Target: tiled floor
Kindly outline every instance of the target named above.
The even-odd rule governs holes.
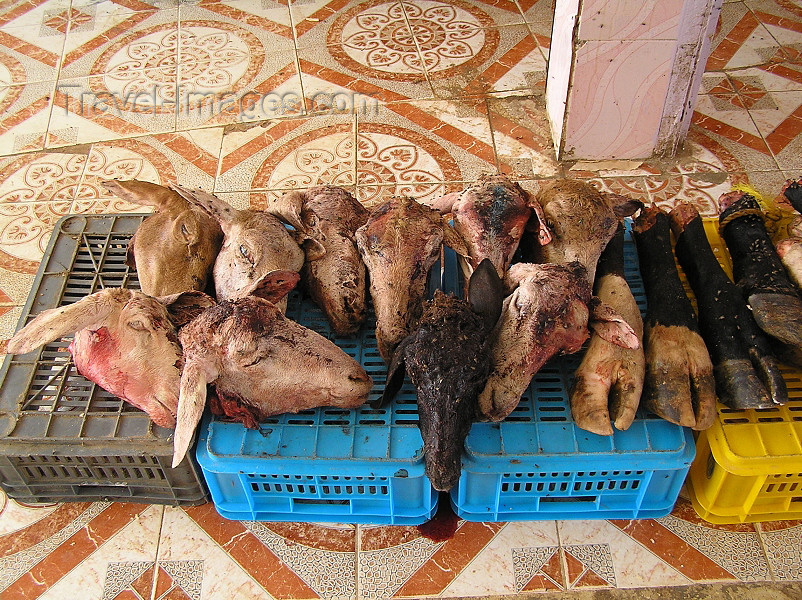
[[[555,160],[542,104],[553,7],[548,0],[296,0],[4,0],[0,5],[0,333],[7,338],[14,330],[54,222],[67,213],[108,213],[141,210],[110,197],[98,182],[113,177],[180,183],[212,190],[236,206],[263,206],[267,195],[324,181],[350,187],[365,204],[374,204],[391,193],[433,198],[486,172],[503,171],[523,181],[566,174],[588,178],[604,188],[663,205],[692,198],[707,215],[716,215],[718,196],[736,183],[748,183],[766,196],[776,196],[783,181],[802,172],[802,4],[789,0],[746,0],[725,3],[685,151],[675,160],[649,162],[627,171],[573,171]],[[644,521],[544,521],[501,524],[461,522],[454,537],[434,543],[413,527],[331,526],[226,521],[208,504],[188,509],[95,501],[31,508],[0,495],[0,595],[4,598],[65,598],[144,599],[368,598],[513,594],[530,591],[687,585],[694,582],[802,580],[802,522],[716,527],[699,519],[683,496],[671,516]]]

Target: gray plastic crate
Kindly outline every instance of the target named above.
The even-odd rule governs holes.
[[[208,493],[193,452],[175,469],[171,468],[173,431],[153,424],[147,414],[110,394],[77,373],[68,350],[69,337],[23,355],[6,357],[0,370],[0,485],[11,498],[28,503],[47,503],[61,501],[112,500],[173,505],[196,505],[208,502]],[[146,215],[132,214],[109,216],[66,216],[57,223],[35,279],[18,328],[43,310],[72,303],[87,295],[108,287],[140,288],[136,274],[125,263],[129,240]]]

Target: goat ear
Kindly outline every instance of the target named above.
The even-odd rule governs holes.
[[[302,248],[304,249],[306,260],[311,261],[317,260],[323,257],[326,253],[325,247],[318,241],[308,236],[301,244]]]
[[[172,467],[177,467],[183,459],[191,444],[195,430],[202,416],[206,401],[207,383],[211,383],[207,375],[198,363],[188,359],[181,376],[179,398],[174,436],[174,447]]]
[[[283,195],[277,199],[269,203],[265,210],[285,223],[293,227],[299,232],[304,232],[306,229],[302,221],[301,214],[306,198],[305,193],[295,190],[283,194]]]
[[[275,270],[268,273],[257,282],[245,290],[244,297],[249,295],[262,298],[274,304],[278,302],[282,299],[296,286],[300,279],[300,275],[296,271],[282,270]]]
[[[427,205],[440,213],[444,215],[452,212],[453,206],[460,197],[462,192],[452,192],[442,196],[431,202],[427,202]]]
[[[150,182],[135,180],[105,180],[100,183],[105,189],[119,198],[131,203],[156,207],[157,209],[162,207],[175,197],[175,192],[162,185],[156,184]]]
[[[224,230],[229,223],[234,220],[239,211],[234,208],[224,201],[209,193],[199,189],[191,190],[182,187],[175,183],[171,183],[169,188],[177,193],[191,204],[200,208],[213,218],[216,219]]]
[[[467,297],[473,311],[481,316],[484,321],[485,328],[489,330],[495,325],[501,315],[504,296],[503,283],[489,258],[484,258],[473,272],[468,283]]]
[[[529,231],[537,232],[537,237],[538,243],[542,246],[546,245],[552,241],[552,234],[546,222],[545,214],[541,205],[537,198],[529,197],[529,205],[533,212],[525,228]]]
[[[632,349],[636,349],[640,347],[640,341],[637,335],[632,328],[615,309],[594,297],[589,322],[590,328],[598,335],[607,341],[622,347]]]
[[[13,354],[25,354],[42,345],[90,326],[99,325],[110,315],[116,307],[125,303],[131,298],[130,290],[111,288],[87,296],[72,304],[43,311],[12,337],[8,342],[6,353]]]
[[[396,348],[389,365],[384,391],[381,397],[371,403],[370,406],[375,409],[383,407],[395,397],[402,387],[405,376],[405,352],[407,347],[414,339],[414,334],[406,337]]]
[[[643,202],[633,199],[627,197],[619,194],[609,192],[605,194],[616,216],[621,218],[633,215],[637,211],[644,206]]]
[[[199,233],[196,219],[193,216],[191,210],[187,210],[178,215],[173,224],[172,233],[173,238],[180,243],[189,244],[195,243],[199,237]]]
[[[177,329],[187,324],[208,308],[212,307],[216,304],[215,300],[211,297],[204,293],[199,291],[188,291],[166,296],[158,297],[157,300],[166,306],[170,319]]]
[[[469,257],[469,249],[463,237],[449,224],[448,220],[445,216],[442,221],[443,233],[443,241],[445,245],[453,249],[458,255],[465,257]]]

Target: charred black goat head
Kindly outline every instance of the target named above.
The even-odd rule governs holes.
[[[463,445],[477,413],[478,394],[483,389],[490,370],[490,334],[501,313],[503,298],[503,285],[489,259],[484,259],[474,272],[468,284],[467,301],[438,291],[425,305],[423,314],[415,330],[399,344],[390,363],[385,391],[380,401],[381,406],[391,400],[400,389],[406,372],[417,390],[419,425],[424,443],[426,473],[435,489],[445,492],[456,484],[460,476]]]

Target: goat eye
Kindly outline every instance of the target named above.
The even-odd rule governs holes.
[[[248,249],[248,248],[243,245],[240,245],[239,250],[242,256],[247,260],[252,263],[253,263],[253,261],[250,253]]]
[[[182,234],[187,237],[189,236],[189,233],[187,228],[185,224],[182,224],[181,227]]]
[[[133,320],[128,322],[128,327],[137,331],[145,331],[146,327],[144,323],[140,320]]]

